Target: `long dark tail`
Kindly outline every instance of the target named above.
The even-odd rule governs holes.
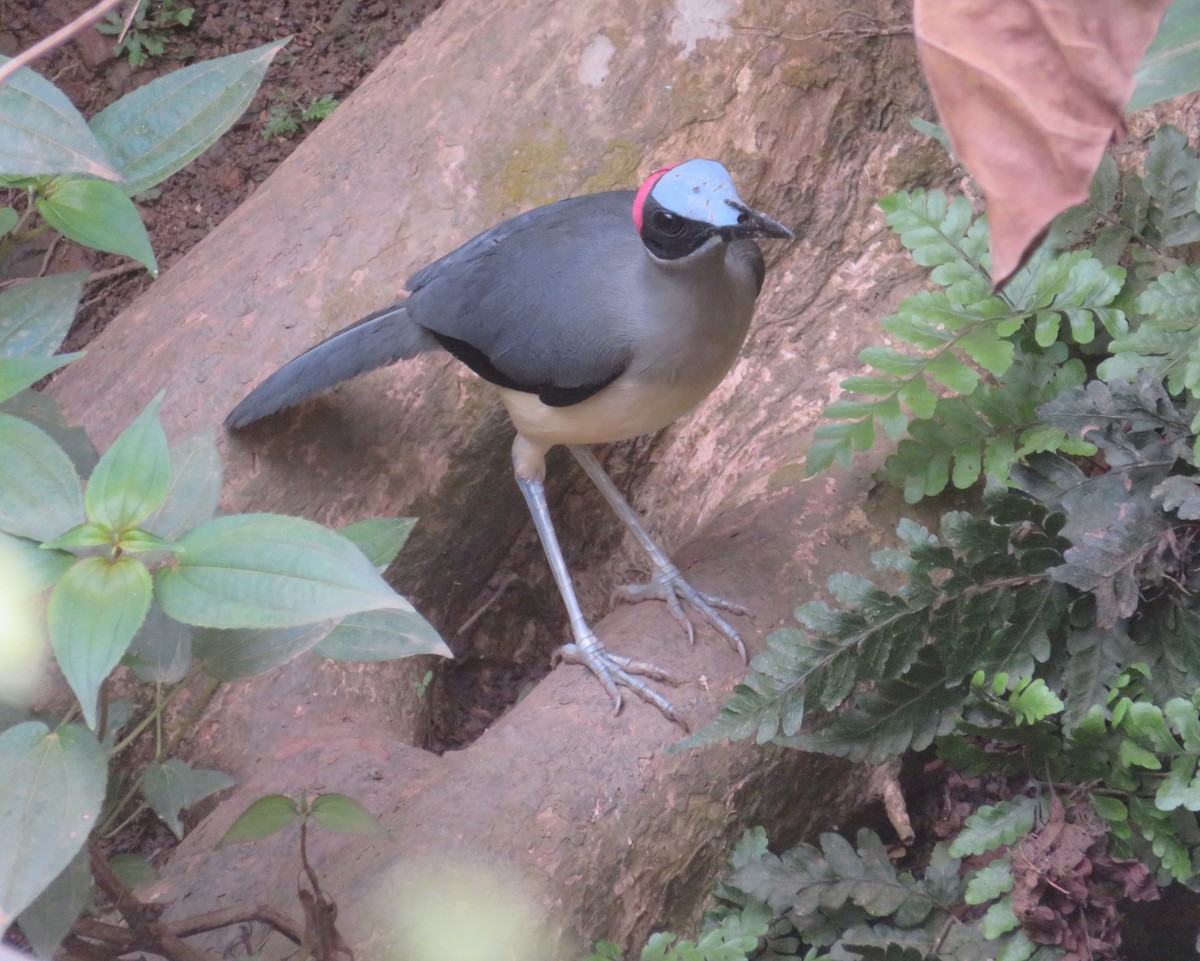
[[[333,335],[294,359],[272,374],[240,402],[226,418],[225,423],[229,428],[240,428],[276,412],[295,405],[347,379],[439,347],[432,335],[408,317],[405,303],[401,302],[372,314]]]

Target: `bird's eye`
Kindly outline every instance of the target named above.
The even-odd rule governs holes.
[[[653,219],[653,225],[658,232],[668,236],[677,236],[684,230],[684,218],[664,210],[655,211]]]

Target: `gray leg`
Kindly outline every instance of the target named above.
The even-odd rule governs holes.
[[[569,449],[609,503],[650,557],[656,571],[647,584],[622,587],[617,592],[626,600],[637,601],[652,598],[664,600],[675,618],[686,630],[690,642],[694,644],[694,628],[682,605],[687,604],[723,635],[745,662],[748,656],[740,633],[718,613],[717,608],[740,614],[748,613],[745,608],[718,596],[705,594],[692,587],[644,528],[634,510],[622,496],[589,448],[572,444]]]
[[[669,674],[656,666],[609,653],[594,634],[585,620],[559,546],[548,508],[541,479],[527,480],[517,477],[517,482],[527,502],[557,586],[567,609],[574,642],[563,646],[556,654],[559,659],[588,667],[600,681],[614,702],[614,716],[622,706],[620,687],[626,687],[659,709],[666,717],[688,729],[672,704],[637,675],[675,683]]]

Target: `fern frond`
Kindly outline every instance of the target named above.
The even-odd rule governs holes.
[[[1149,197],[1156,202],[1161,213],[1157,226],[1163,245],[1168,247],[1179,246],[1200,240],[1200,214],[1196,212],[1195,199],[1197,184],[1200,179],[1200,160],[1182,132],[1172,125],[1164,125],[1158,129],[1149,147],[1145,161],[1146,173],[1142,182]]]
[[[1048,658],[1052,640],[1062,635],[1069,591],[1048,578],[1045,570],[1061,562],[1066,543],[1056,537],[1057,520],[1031,497],[998,491],[987,495],[988,510],[1006,515],[1005,523],[953,513],[945,516],[940,540],[914,522],[902,522],[896,531],[906,548],[877,553],[876,567],[904,572],[909,581],[892,593],[859,576],[843,575],[830,578],[830,588],[843,605],[836,608],[815,600],[797,608],[796,617],[807,630],[783,629],[767,637],[768,649],[753,659],[750,672],[716,720],[684,741],[679,747],[707,744],[723,738],[770,740],[855,758],[880,758],[928,743],[947,727],[966,694],[960,681],[978,669],[1029,673],[1035,662]],[[853,708],[834,717],[828,728],[797,738],[809,704],[833,711],[863,682],[878,685]]]
[[[951,844],[950,853],[957,857],[983,854],[1003,846],[1010,845],[1031,831],[1040,803],[1034,798],[1020,796],[1010,801],[1001,801],[996,804],[981,807],[967,819],[965,826]]]
[[[891,465],[904,474],[906,495],[910,500],[943,490],[954,463],[956,483],[966,485],[983,471],[983,447],[989,446],[989,460],[1005,468],[1018,446],[1044,447],[1058,444],[1062,438],[1044,434],[993,445],[986,419],[975,418],[980,393],[988,386],[1002,385],[1018,358],[1021,331],[1028,327],[1037,345],[1046,349],[1066,334],[1082,345],[1095,339],[1097,322],[1113,336],[1126,333],[1125,313],[1112,306],[1126,278],[1121,267],[1106,266],[1085,252],[1057,254],[1043,248],[997,295],[991,291],[987,251],[988,231],[984,218],[971,222],[970,204],[962,197],[951,200],[938,192],[897,193],[880,202],[888,221],[917,262],[933,268],[930,278],[944,289],[920,292],[906,299],[881,325],[898,346],[878,345],[863,349],[858,358],[872,372],[843,380],[844,397],[826,408],[824,417],[851,423],[818,427],[805,466],[810,476],[836,462],[848,466],[855,451],[874,445],[877,425],[894,441],[906,432],[921,435],[909,422],[925,423],[923,437],[916,444],[945,448],[927,460],[911,449]],[[1029,419],[1023,425],[1032,432],[1037,420]],[[956,394],[961,402],[956,406],[945,404]]]
[[[881,763],[910,749],[921,750],[930,745],[935,738],[953,729],[968,693],[965,684],[953,685],[935,655],[927,648],[903,676],[858,694],[851,706],[837,714],[823,727],[789,737],[776,738],[777,742],[793,748],[845,758],[857,762]]]

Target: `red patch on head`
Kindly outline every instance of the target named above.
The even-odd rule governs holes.
[[[679,164],[671,164],[653,172],[641,186],[637,192],[633,205],[633,220],[638,233],[641,233],[643,225],[643,210],[647,197],[662,176]]]

